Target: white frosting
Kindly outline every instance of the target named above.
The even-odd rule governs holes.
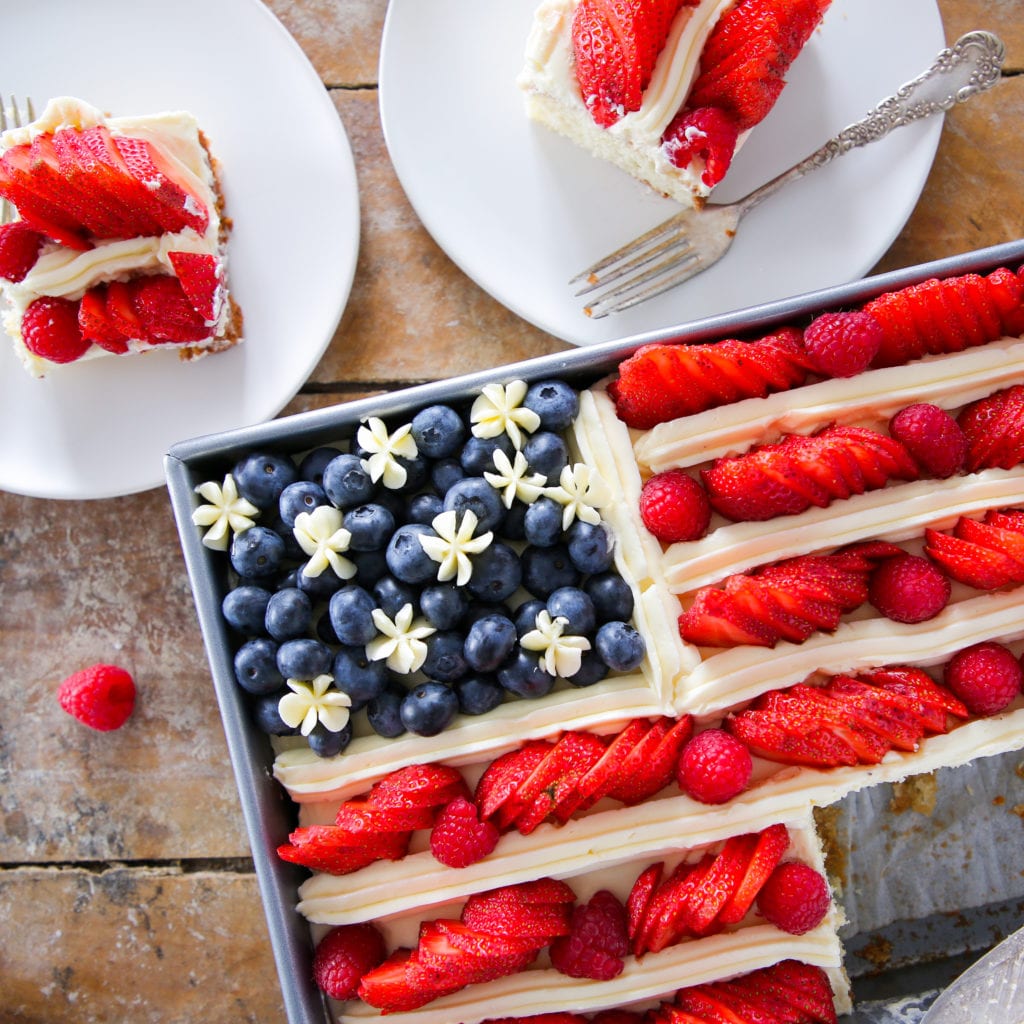
[[[527,382],[520,380],[515,380],[506,385],[495,383],[484,385],[479,396],[475,400],[470,413],[473,434],[480,438],[493,438],[506,433],[518,450],[524,442],[523,433],[533,433],[540,425],[540,415],[522,404],[528,389]]]
[[[280,717],[290,727],[300,729],[301,735],[308,736],[319,723],[331,732],[340,732],[348,724],[351,700],[348,695],[334,688],[334,677],[329,674],[321,674],[311,681],[291,679],[285,680],[291,692],[281,697],[278,706]]]
[[[594,525],[601,523],[601,515],[597,510],[605,506],[611,500],[611,489],[602,477],[591,467],[581,463],[562,468],[557,486],[545,488],[543,492],[545,496],[563,506],[562,530],[567,531],[575,519]]]
[[[543,608],[536,616],[535,629],[528,631],[519,642],[524,649],[541,653],[541,665],[547,674],[569,679],[580,671],[583,654],[592,647],[587,637],[564,633],[569,620],[560,616],[553,617]]]
[[[489,547],[493,538],[493,533],[489,531],[479,535],[474,535],[479,520],[473,510],[467,509],[460,515],[453,509],[440,513],[433,519],[431,524],[437,536],[419,535],[419,541],[426,554],[438,564],[437,581],[444,582],[454,579],[458,586],[464,586],[472,579],[473,565],[471,556],[478,555]]]
[[[332,569],[340,579],[351,579],[357,571],[354,563],[341,554],[349,549],[352,534],[343,526],[344,518],[342,512],[333,506],[322,505],[309,512],[301,512],[296,516],[293,527],[293,534],[300,547],[310,558],[301,571],[305,577],[319,577],[325,570]]]
[[[405,604],[398,612],[393,620],[381,609],[374,609],[371,616],[380,635],[366,645],[366,655],[372,661],[384,660],[389,670],[402,675],[406,675],[419,670],[425,662],[428,651],[425,638],[437,632],[425,618],[415,618],[412,604]]]
[[[220,486],[214,481],[203,482],[194,489],[207,503],[199,506],[193,511],[192,520],[195,525],[207,528],[202,537],[203,544],[213,550],[226,551],[233,536],[252,527],[255,519],[259,516],[260,510],[239,494],[233,475],[228,473]]]
[[[532,503],[543,493],[546,481],[543,475],[529,472],[529,466],[526,458],[522,451],[517,450],[511,461],[502,449],[496,449],[492,457],[497,472],[484,471],[483,476],[492,487],[501,492],[502,500],[506,508],[510,508],[517,498],[524,503]]]
[[[382,420],[376,417],[369,417],[357,432],[357,441],[364,450],[371,454],[361,462],[374,482],[381,481],[386,488],[398,489],[404,486],[408,477],[406,468],[399,462],[400,458],[415,459],[419,451],[411,432],[411,424],[405,424],[390,433]]]

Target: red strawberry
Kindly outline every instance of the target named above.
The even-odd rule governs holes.
[[[639,958],[649,952],[658,952],[678,942],[684,937],[686,930],[681,909],[685,904],[689,893],[700,878],[701,866],[710,863],[710,855],[696,865],[683,861],[659,885],[651,895],[642,918],[631,934],[631,951]]]
[[[736,924],[745,917],[765,882],[777,866],[789,845],[789,837],[786,828],[780,824],[775,824],[757,833],[742,877],[736,885],[731,896],[719,912],[719,920],[723,925]]]
[[[572,915],[569,934],[555,939],[550,950],[551,961],[556,970],[571,977],[607,981],[619,975],[625,966],[624,958],[628,951],[626,911],[615,896],[607,890],[599,890],[587,903],[576,906]]]
[[[692,888],[686,905],[682,909],[682,918],[689,933],[699,938],[720,930],[727,923],[721,920],[721,914],[737,896],[741,884],[746,882],[751,860],[757,848],[758,835],[744,835],[729,838]]]
[[[693,731],[693,722],[690,716],[684,715],[677,719],[664,718],[657,720],[635,744],[621,765],[620,770],[606,794],[630,806],[642,803],[669,785],[675,774],[679,757]]]
[[[925,732],[924,726],[911,701],[904,700],[899,694],[883,690],[866,681],[847,676],[835,676],[821,691],[837,702],[845,709],[851,720],[859,725],[876,733],[892,747],[908,751],[916,750]]]
[[[957,421],[967,439],[966,471],[973,472],[988,468],[1014,468],[1024,456],[1024,385],[1014,385],[968,405],[960,412]]]
[[[475,933],[458,921],[439,920],[421,924],[417,948],[413,955],[413,961],[422,971],[432,991],[432,998],[448,992],[456,991],[466,985],[483,983],[521,971],[535,958],[539,947],[535,940],[527,949],[519,950],[514,942],[502,936]]]
[[[128,351],[128,338],[117,329],[113,322],[107,307],[107,286],[100,284],[92,287],[85,292],[80,302],[78,312],[78,322],[84,337],[107,351],[117,354],[123,354]]]
[[[21,282],[35,264],[45,240],[45,236],[25,221],[15,221],[8,224],[0,225],[0,278],[13,282]]]
[[[708,410],[721,404],[749,397],[764,397],[770,393],[788,389],[803,384],[812,365],[802,345],[800,331],[784,328],[759,340],[748,342],[729,339],[703,346],[656,344],[642,347],[619,366],[618,377],[607,386],[619,416],[629,427],[649,429],[658,423]]]
[[[33,227],[46,237],[76,250],[88,250],[91,246],[83,225],[65,211],[50,197],[39,192],[39,183],[33,181],[27,161],[19,158],[22,153],[27,157],[28,146],[10,148],[0,160],[0,194],[17,208],[22,220]]]
[[[925,529],[925,554],[940,566],[954,580],[984,590],[994,590],[1012,583],[1024,582],[1024,566],[1011,554],[1001,549],[998,540],[987,537],[981,542],[956,535],[952,536],[930,528]],[[954,534],[965,532],[959,522]]]
[[[500,836],[498,829],[489,821],[481,821],[475,804],[460,796],[451,801],[441,812],[431,832],[430,841],[431,852],[440,863],[456,868],[465,867],[482,859],[494,850]]]
[[[836,1016],[831,985],[825,972],[821,968],[788,959],[766,968],[737,977],[731,983],[745,992],[758,996],[766,994],[776,997],[791,1008],[790,1020],[803,1022],[807,1024],[835,1024]]]
[[[968,717],[967,709],[950,691],[934,682],[930,676],[920,668],[903,666],[892,666],[871,671],[862,678],[882,690],[899,695],[911,709],[926,730],[935,733],[947,732],[947,714],[963,719]]]
[[[747,611],[728,593],[710,586],[699,589],[690,608],[681,615],[679,621],[680,635],[686,642],[701,646],[723,648],[745,645],[772,647],[778,641],[778,633],[768,622],[762,621]]]
[[[148,337],[156,343],[165,342],[190,342],[202,340],[209,336],[210,331],[203,318],[196,312],[177,279],[168,275],[159,275],[135,279],[131,284],[133,292],[133,306]]]
[[[584,102],[597,124],[607,127],[619,120],[624,113],[637,110],[674,17],[682,0],[581,0],[574,12],[571,30],[576,75]]]
[[[700,732],[687,743],[678,762],[677,779],[681,789],[694,799],[706,804],[723,804],[737,796],[749,786],[753,766],[749,748],[725,730],[713,728]]]
[[[644,485],[641,492],[639,506],[641,518],[647,530],[664,543],[671,543],[696,540],[704,536],[710,523],[711,509],[706,492],[694,478],[681,469],[672,469],[652,476]]]
[[[91,346],[91,342],[83,336],[78,320],[78,302],[63,298],[46,296],[36,299],[28,306],[23,316],[21,327],[22,337],[26,347],[33,355],[57,364],[69,363],[78,360]]]
[[[167,255],[186,296],[196,311],[204,320],[208,326],[214,325],[217,320],[222,299],[222,276],[220,263],[212,254],[172,251]]]
[[[664,863],[656,863],[643,870],[636,880],[631,890],[626,904],[627,920],[627,932],[632,948],[647,917],[655,892],[659,889],[664,870]]]
[[[408,1011],[424,1005],[437,995],[421,983],[423,979],[412,970],[412,951],[405,949],[394,951],[380,966],[364,974],[359,984],[358,995],[363,1001],[385,1013]]]
[[[350,799],[341,804],[336,816],[335,824],[355,836],[366,834],[397,832],[406,832],[418,829],[430,828],[434,822],[434,808],[427,806],[394,807],[384,808],[378,807],[371,797],[360,799]]]
[[[674,117],[662,135],[661,144],[667,158],[675,167],[688,168],[694,159],[702,160],[705,166],[701,174],[701,182],[710,189],[719,183],[727,173],[736,149],[739,133],[738,125],[731,114],[716,107],[701,107],[696,109],[685,108]]]
[[[486,933],[539,939],[544,945],[559,935],[569,934],[571,906],[575,901],[575,894],[567,884],[551,879],[542,879],[537,881],[504,887],[470,896],[463,908],[461,919],[469,928]]]
[[[318,871],[340,875],[359,870],[380,859],[397,860],[405,856],[408,849],[410,834],[406,832],[388,832],[357,835],[335,825],[316,825],[297,828],[289,836],[289,843],[278,847],[277,852],[280,859]]]
[[[133,283],[113,280],[106,284],[106,314],[111,327],[128,339],[151,340],[136,310],[134,301],[135,293]]]
[[[469,793],[465,782],[458,769],[442,764],[416,764],[396,770],[373,785],[369,796],[374,805],[380,808],[437,807],[443,806],[456,797]]]
[[[364,974],[381,964],[387,956],[383,936],[370,922],[333,927],[320,941],[316,949],[313,962],[313,975],[317,986],[332,999],[347,1000],[357,997],[360,980]]]
[[[499,757],[488,767],[478,782],[473,799],[479,807],[481,818],[491,818],[498,814],[523,783],[543,760],[554,744],[547,741],[531,741],[520,748]],[[505,823],[503,812],[497,822],[500,828],[508,827],[511,817]]]
[[[133,678],[127,671],[115,665],[98,664],[71,674],[61,683],[58,692],[58,700],[62,708],[83,724],[99,731],[108,731],[120,728],[127,720],[133,711],[136,692]]]

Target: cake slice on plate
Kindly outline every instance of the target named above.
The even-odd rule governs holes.
[[[613,3],[602,0],[545,0],[536,11],[526,50],[526,61],[518,81],[525,94],[527,115],[684,204],[699,206],[728,171],[733,156],[753,128],[771,111],[784,86],[786,73],[827,11],[831,0],[639,0]]]
[[[183,111],[113,119],[79,99],[62,97],[51,100],[36,121],[0,134],[0,195],[18,210],[18,220],[0,228],[0,287],[8,303],[1,320],[29,374],[39,377],[58,365],[104,355],[124,355],[162,348],[175,348],[183,360],[227,349],[241,340],[241,313],[226,291],[226,248],[230,224],[225,214],[218,169],[194,116]]]

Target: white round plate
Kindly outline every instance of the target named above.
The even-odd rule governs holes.
[[[747,216],[728,255],[716,266],[669,293],[624,313],[590,320],[567,282],[579,271],[679,210],[679,206],[526,118],[516,83],[536,0],[391,0],[384,30],[379,97],[386,140],[399,179],[424,225],[450,257],[486,291],[526,320],[571,343],[583,345],[625,337],[863,277],[890,245],[913,209],[931,166],[941,130],[940,116],[902,129],[876,144],[852,152],[789,186]],[[781,100],[744,145],[714,200],[727,203],[797,162],[925,69],[946,44],[936,0],[835,0],[821,25],[792,67]]]
[[[359,211],[355,170],[347,137],[324,86],[294,40],[259,0],[177,0],[171,5],[143,0],[48,0],[43,4],[11,4],[2,21],[6,48],[2,86],[20,98],[31,95],[38,109],[53,95],[75,95],[117,116],[186,108],[196,115],[221,166],[227,211],[235,226],[229,244],[229,285],[244,314],[244,343],[232,350],[186,365],[171,351],[134,357],[97,359],[58,368],[39,381],[23,370],[8,339],[0,333],[0,489],[38,497],[77,499],[125,495],[163,484],[163,455],[176,441],[265,421],[278,413],[306,381],[333,335],[351,290],[359,241]]]

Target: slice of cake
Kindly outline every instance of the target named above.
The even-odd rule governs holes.
[[[734,155],[752,129],[768,114],[784,87],[786,72],[824,16],[831,0],[662,0],[613,3],[602,0],[544,0],[537,10],[527,44],[525,65],[518,79],[529,116],[683,204],[699,206],[726,173]]]
[[[7,302],[2,322],[29,374],[42,377],[55,366],[104,355],[124,355],[171,347],[187,360],[229,348],[241,339],[241,313],[228,292],[226,250],[230,223],[225,216],[217,166],[194,116],[183,111],[112,119],[77,98],[53,98],[35,122],[0,134],[0,195],[17,209],[19,219],[0,228],[0,287]]]
[[[298,822],[277,855],[312,872],[297,897],[317,943],[316,974],[339,1022],[387,1018],[411,1024],[540,1020],[562,1024],[830,1023],[851,1004],[837,931],[843,915],[828,886],[810,812],[857,790],[1024,746],[1021,597],[1024,589],[1024,278],[1004,268],[905,287],[864,305],[779,326],[765,337],[642,347],[604,379],[576,388],[561,380],[491,382],[478,395],[362,420],[326,447],[247,454],[199,487],[193,518],[209,548],[227,553],[230,584],[221,608],[235,640],[234,675],[276,748],[274,774],[299,806]]]

